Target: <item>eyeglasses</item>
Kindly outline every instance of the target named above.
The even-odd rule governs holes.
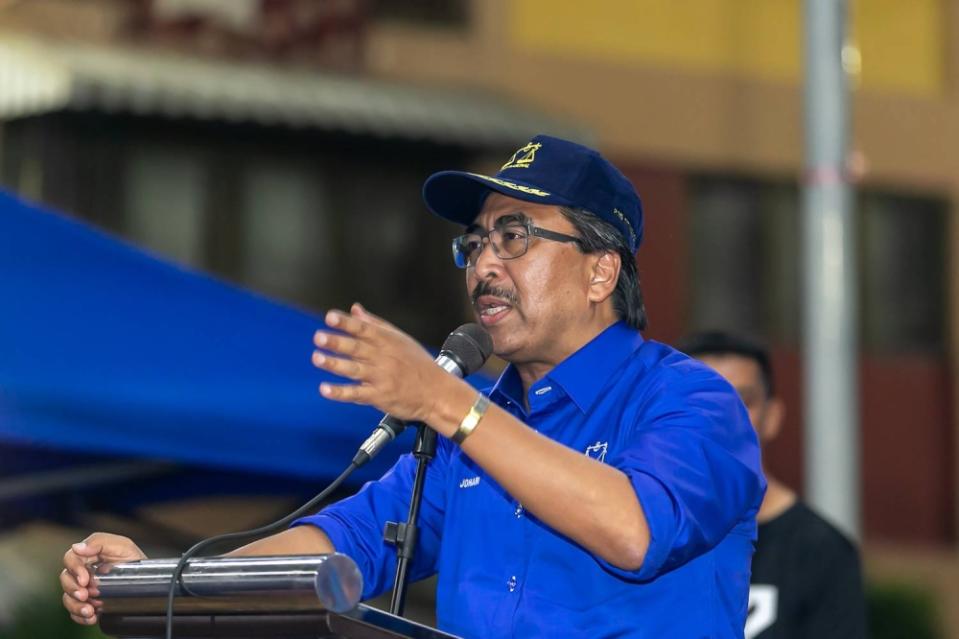
[[[499,225],[488,231],[475,230],[452,239],[452,247],[454,262],[460,269],[474,267],[487,240],[497,258],[504,260],[513,259],[523,256],[528,251],[531,235],[553,241],[569,243],[576,243],[582,248],[582,242],[580,238],[536,227],[530,220],[524,221],[512,221]]]

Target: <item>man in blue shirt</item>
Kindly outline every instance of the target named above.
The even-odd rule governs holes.
[[[443,436],[428,473],[413,578],[438,573],[437,614],[440,628],[465,637],[742,637],[756,515],[765,488],[755,434],[733,389],[714,372],[670,348],[641,338],[645,316],[633,257],[642,239],[642,208],[629,180],[594,150],[563,140],[539,135],[515,153],[496,176],[449,171],[430,176],[423,189],[427,206],[436,214],[467,227],[453,242],[454,260],[462,268],[477,317],[492,337],[495,353],[510,363],[496,384],[483,394],[443,371],[411,337],[355,304],[349,312],[331,311],[325,320],[337,332],[317,331],[313,364],[354,382],[320,385],[321,395],[332,400],[370,404],[401,419],[424,422]],[[363,574],[365,598],[385,591],[392,582],[396,551],[382,540],[383,522],[405,519],[415,464],[407,455],[382,478],[287,531],[234,551],[249,555],[340,551],[354,558]],[[92,623],[97,608],[86,564],[143,556],[128,539],[97,533],[67,552],[62,580],[67,608],[78,622]]]

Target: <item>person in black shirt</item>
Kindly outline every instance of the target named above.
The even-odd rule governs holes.
[[[745,639],[866,639],[866,611],[859,556],[856,546],[833,526],[799,500],[794,491],[763,469],[769,485],[758,515],[758,541],[753,559]],[[747,409],[763,447],[778,435],[784,415],[784,404],[775,394],[769,355],[765,348],[749,339],[728,333],[714,331],[695,334],[683,339],[678,348],[715,369],[735,387]]]

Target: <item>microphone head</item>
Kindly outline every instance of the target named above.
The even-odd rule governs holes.
[[[480,369],[489,357],[493,349],[492,337],[477,323],[467,323],[454,330],[446,339],[441,349],[441,355],[445,355],[456,362],[462,370],[464,377],[472,374]]]

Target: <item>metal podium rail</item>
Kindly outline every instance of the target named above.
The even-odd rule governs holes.
[[[353,560],[340,553],[324,555],[302,556],[197,558],[189,561],[182,577],[187,590],[195,596],[188,596],[178,585],[174,605],[174,627],[176,639],[204,639],[221,638],[242,639],[378,639],[410,637],[417,639],[451,639],[450,635],[358,603],[362,592],[362,577]],[[145,639],[164,636],[165,611],[170,580],[178,559],[159,559],[97,566],[100,595],[104,603],[99,625],[104,633],[122,639]]]

